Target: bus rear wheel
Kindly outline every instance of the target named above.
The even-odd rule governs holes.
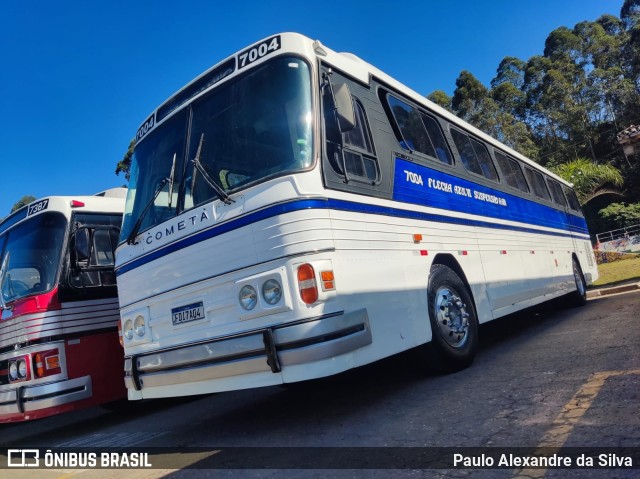
[[[568,301],[571,306],[580,306],[585,305],[587,301],[586,288],[586,282],[583,273],[579,264],[577,260],[573,257],[572,264],[572,268],[573,274],[576,290],[572,292],[569,296]]]
[[[465,284],[452,269],[445,265],[437,264],[431,267],[427,295],[430,321],[432,333],[432,341],[426,345],[432,369],[443,372],[453,372],[461,370],[469,366],[472,362],[476,354],[478,342],[478,323],[473,300]]]

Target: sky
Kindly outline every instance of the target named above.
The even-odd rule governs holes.
[[[418,0],[265,1],[127,0],[96,1],[90,0],[0,0],[0,218],[8,214],[15,203],[24,196],[89,195],[127,183],[122,175],[115,176],[116,163],[123,157],[140,124],[169,96],[214,64],[254,42],[278,32],[294,31],[319,40],[333,50],[352,52],[423,95],[439,89],[452,95],[459,72],[467,69],[488,87],[502,58],[512,55],[524,60],[543,53],[545,38],[556,28],[594,20],[605,14],[619,15],[623,0]]]

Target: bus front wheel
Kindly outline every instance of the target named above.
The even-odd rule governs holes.
[[[478,345],[478,323],[473,300],[465,284],[455,272],[447,266],[435,263],[431,268],[427,293],[429,316],[432,333],[432,341],[426,345],[432,369],[444,372],[452,372],[462,370],[471,364],[475,356]]]

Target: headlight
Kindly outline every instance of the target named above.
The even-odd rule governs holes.
[[[25,378],[27,374],[27,364],[25,359],[22,359],[18,361],[17,366],[18,370],[18,374],[20,378]]]
[[[254,309],[257,303],[257,292],[253,287],[249,285],[244,285],[241,289],[239,293],[239,301],[242,308],[248,311]]]
[[[131,340],[133,337],[133,325],[132,321],[129,319],[125,321],[123,328],[123,335],[126,339]]]
[[[140,337],[144,336],[145,332],[145,323],[144,318],[142,315],[138,315],[135,319],[134,325],[133,327],[137,336]]]
[[[270,279],[262,285],[262,295],[265,301],[270,305],[274,305],[278,303],[282,297],[282,288],[280,284],[276,279]]]
[[[9,375],[12,380],[14,380],[18,378],[18,367],[16,362],[12,362],[10,365],[9,370]]]

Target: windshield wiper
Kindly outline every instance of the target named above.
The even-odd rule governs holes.
[[[0,308],[4,311],[7,307],[4,297],[4,285],[6,278],[8,270],[8,266],[10,254],[8,251],[5,257],[0,268]]]
[[[173,158],[171,171],[169,179],[169,184],[168,205],[169,209],[171,209],[172,205],[172,198],[173,192],[174,180],[176,161],[176,153],[174,153]]]
[[[141,226],[143,220],[151,206],[155,201],[160,193],[167,183],[171,182],[170,178],[164,178],[159,184],[153,196],[149,201],[143,210],[138,218],[126,240],[127,244],[136,244],[135,239]]]
[[[204,165],[200,162],[200,158],[204,139],[204,134],[202,132],[195,158],[191,162],[194,166],[194,170],[192,181],[192,192],[195,181],[195,177],[196,171],[200,173],[205,180],[215,191],[223,202],[228,205],[233,203],[234,201],[224,190],[223,188],[216,183],[210,176],[206,170]]]

